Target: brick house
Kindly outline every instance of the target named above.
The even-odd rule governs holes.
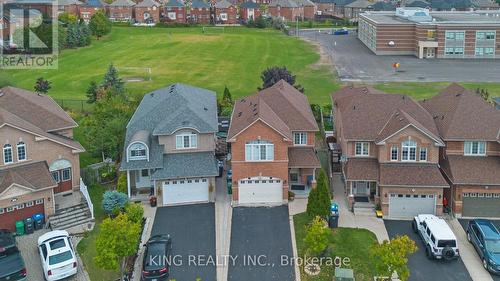
[[[193,23],[205,24],[209,24],[210,22],[210,5],[204,1],[202,0],[193,0],[190,7],[189,12],[188,20]]]
[[[276,17],[282,18],[286,21],[293,21],[297,18],[301,18],[303,15],[303,9],[293,0],[272,0],[268,7],[268,12],[271,16]]]
[[[235,5],[226,0],[220,0],[215,3],[216,21],[216,23],[221,24],[236,24],[237,22],[237,9]]]
[[[79,7],[84,4],[84,3],[77,0],[61,0],[57,2],[58,8],[58,14],[66,12],[66,13],[74,15],[78,17],[79,15]]]
[[[160,20],[160,16],[161,4],[153,0],[143,0],[142,2],[138,3],[134,6],[135,21],[139,23],[158,23]]]
[[[452,188],[446,191],[445,195],[453,211],[457,216],[472,217],[500,217],[500,111],[496,110],[494,106],[484,101],[479,95],[456,84],[452,84],[434,97],[420,102],[430,113],[433,117],[440,133],[441,137],[445,142],[446,146],[441,148],[439,160],[443,173],[450,184]]]
[[[55,208],[54,194],[64,194],[79,190],[80,184],[80,174],[79,153],[84,151],[83,147],[73,139],[73,130],[77,125],[66,112],[58,106],[56,102],[46,95],[39,95],[25,90],[12,87],[5,87],[0,90],[0,160],[0,228],[14,229],[14,222],[28,217],[36,213],[44,213],[46,217],[54,214]]]
[[[315,133],[319,130],[306,96],[281,79],[274,85],[255,94],[236,101],[231,119],[227,140],[231,147],[231,153],[233,201],[237,205],[256,204],[279,204],[286,203],[288,199],[288,191],[291,190],[299,196],[307,196],[311,188],[315,187],[315,171],[321,167],[314,148],[315,140]]]
[[[97,11],[102,10],[106,10],[105,6],[106,7],[105,3],[104,3],[99,0],[88,0],[87,2],[80,6],[79,11],[79,18],[84,20],[84,22],[88,24],[91,18]]]
[[[246,22],[251,19],[255,20],[257,18],[261,15],[260,5],[252,1],[248,1],[243,3],[240,5],[240,19]]]
[[[333,15],[334,13],[335,1],[337,0],[318,0],[315,2],[317,6],[317,11],[320,11],[322,15]]]
[[[341,150],[342,173],[345,179],[345,190],[350,206],[356,210],[357,206],[369,204],[380,205],[384,217],[393,218],[410,218],[418,214],[427,213],[441,215],[443,211],[443,192],[451,188],[439,170],[439,151],[445,144],[440,137],[438,129],[432,116],[417,102],[405,95],[387,94],[371,88],[362,87],[358,88],[346,87],[332,94],[334,133]]]
[[[115,0],[115,1],[108,5],[107,7],[107,11],[108,17],[111,21],[115,21],[122,22],[131,21],[134,17],[134,13],[133,15],[134,10],[135,2],[134,2],[130,0]]]
[[[178,0],[170,0],[166,3],[165,8],[165,17],[167,21],[181,23],[185,23],[187,18],[186,13],[186,8],[184,4]]]
[[[301,15],[302,19],[312,20],[314,19],[317,12],[317,4],[309,0],[295,0],[303,13]]]

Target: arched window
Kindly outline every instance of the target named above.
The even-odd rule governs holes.
[[[270,161],[274,160],[274,144],[268,141],[256,140],[257,141],[253,141],[246,143],[245,150],[245,160],[248,161]]]
[[[12,145],[8,144],[5,144],[3,148],[4,164],[8,164],[13,163],[13,158]]]
[[[407,140],[402,143],[402,161],[416,161],[416,151],[417,145],[416,141],[412,140]]]
[[[141,143],[138,142],[134,143],[129,146],[129,160],[140,160],[147,159],[147,146],[142,143]]]
[[[27,159],[26,152],[26,146],[24,142],[20,141],[17,145],[17,153],[18,161],[23,161]]]

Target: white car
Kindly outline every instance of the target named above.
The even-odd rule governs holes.
[[[419,233],[425,245],[426,256],[430,259],[432,258],[449,260],[459,258],[459,252],[457,239],[445,220],[429,214],[422,214],[415,217],[412,223],[412,227],[415,232]]]
[[[47,281],[59,280],[77,274],[77,261],[73,246],[70,241],[68,231],[57,230],[46,233],[38,238],[38,247],[41,258],[44,276]]]

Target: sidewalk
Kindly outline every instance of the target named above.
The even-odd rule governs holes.
[[[383,221],[382,219],[378,218],[373,213],[373,216],[361,215],[355,216],[352,212],[348,210],[347,198],[344,192],[344,184],[339,173],[334,173],[332,180],[334,200],[339,206],[340,217],[339,218],[339,227],[360,228],[366,229],[371,231],[377,236],[377,240],[381,243],[385,240],[389,240],[389,237]]]
[[[142,262],[144,254],[144,249],[143,245],[148,241],[151,235],[153,223],[154,223],[156,212],[156,207],[151,207],[149,203],[144,203],[143,201],[142,205],[144,210],[144,218],[147,218],[144,226],[144,230],[141,236],[141,240],[139,246],[138,252],[138,256],[135,262],[134,267],[133,275],[131,280],[135,281],[139,281],[141,278],[142,266]]]
[[[222,177],[216,178],[215,222],[216,224],[216,254],[218,258],[226,257],[229,256],[232,215],[231,199],[229,194],[227,194],[227,185],[225,173]],[[217,266],[216,274],[218,281],[226,281],[228,274],[228,263],[223,263]]]

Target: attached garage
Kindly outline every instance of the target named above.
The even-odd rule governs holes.
[[[44,200],[42,198],[35,200],[22,203],[15,204],[5,208],[0,208],[0,229],[7,229],[15,232],[15,222],[31,217],[35,214],[40,213],[45,215]]]
[[[462,217],[500,217],[500,193],[462,193]]]
[[[239,181],[238,190],[238,200],[239,204],[267,204],[269,203],[274,204],[283,202],[283,184],[282,180],[274,178],[266,177],[256,177],[252,178],[246,179]]]
[[[164,205],[181,204],[190,203],[205,202],[209,202],[209,180],[206,178],[197,178],[195,179],[171,180],[163,181],[162,195]]]
[[[436,196],[432,194],[399,194],[391,193],[389,200],[389,217],[394,218],[410,218],[420,214],[435,214],[436,210]]]

